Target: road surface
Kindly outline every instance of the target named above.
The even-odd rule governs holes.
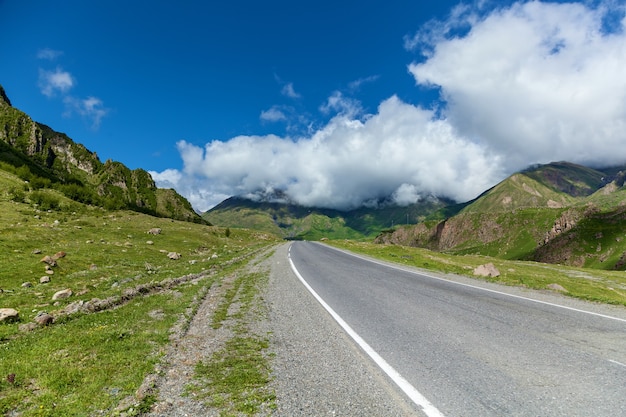
[[[479,284],[469,285],[369,261],[318,243],[293,242],[288,256],[296,272],[334,313],[394,372],[408,385],[400,395],[417,395],[416,406],[429,416],[626,416],[626,314],[623,309],[607,309],[587,303],[555,297],[556,302],[536,302],[532,292],[511,296],[508,288],[484,290]]]

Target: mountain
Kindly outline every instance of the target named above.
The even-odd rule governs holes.
[[[600,170],[564,162],[558,162],[534,167],[509,177],[468,204],[456,214],[443,220],[428,220],[412,227],[405,227],[382,233],[374,240],[379,243],[389,243],[421,247],[458,254],[478,254],[511,259],[529,260],[606,269],[624,269],[626,262],[626,191],[624,185],[626,166]]]
[[[169,217],[174,219],[201,223],[205,222],[193,209],[188,201],[173,190],[159,189],[148,172],[142,169],[131,170],[121,163],[109,160],[103,163],[99,159],[96,153],[90,151],[83,145],[75,142],[65,134],[57,132],[45,125],[35,122],[25,113],[13,107],[3,87],[0,85],[0,169],[11,171],[27,182],[27,189],[53,188],[76,201],[110,209],[130,209],[161,217]]]
[[[452,205],[452,201],[436,198],[426,198],[415,204],[403,207],[382,202],[376,207],[363,207],[358,209],[347,211],[302,206],[289,201],[281,194],[270,196],[264,195],[254,199],[239,197],[231,197],[203,214],[203,218],[213,224],[226,227],[238,227],[255,229],[273,233],[288,239],[306,239],[315,240],[324,238],[337,239],[358,239],[375,236],[382,230],[401,224],[413,224],[423,220],[436,211]]]

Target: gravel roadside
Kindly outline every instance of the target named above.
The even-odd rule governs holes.
[[[245,271],[264,271],[269,274],[266,287],[260,290],[259,299],[265,312],[262,319],[248,322],[250,333],[269,336],[272,373],[271,389],[276,393],[275,410],[264,409],[259,415],[286,416],[292,417],[305,416],[418,416],[422,415],[339,327],[333,319],[301,284],[291,269],[287,258],[289,243],[274,247],[275,253],[266,259],[262,254],[250,262]],[[224,346],[225,341],[232,336],[227,326],[216,330],[211,326],[213,314],[233,276],[218,285],[214,285],[201,303],[187,330],[174,332],[166,352],[162,367],[144,381],[144,388],[150,392],[157,392],[157,401],[145,416],[160,417],[219,416],[221,411],[206,406],[203,402],[184,392],[187,385],[193,381],[194,366]]]

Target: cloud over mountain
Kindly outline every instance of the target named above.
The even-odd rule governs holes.
[[[528,2],[486,12],[477,7],[460,6],[451,13],[447,21],[432,21],[404,43],[407,47],[422,54],[424,58],[407,65],[418,86],[439,89],[440,101],[433,109],[408,103],[395,96],[382,101],[374,114],[364,114],[358,100],[336,91],[319,108],[321,113],[333,115],[326,124],[299,137],[259,136],[240,136],[224,141],[212,141],[202,147],[183,141],[177,144],[184,166],[183,171],[169,170],[153,174],[160,186],[174,186],[200,210],[206,210],[228,196],[275,189],[284,190],[292,200],[305,205],[349,209],[391,196],[399,203],[408,204],[430,193],[461,201],[471,199],[509,174],[531,164],[562,160],[599,166],[626,163],[626,149],[623,145],[626,125],[626,36],[624,32],[624,9],[611,2],[601,2],[594,8],[581,4]],[[278,113],[266,112],[264,118],[277,120]]]

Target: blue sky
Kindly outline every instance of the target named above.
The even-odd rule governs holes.
[[[160,186],[177,188],[199,210],[206,210],[231,195],[283,190],[293,200],[303,204],[348,209],[389,197],[403,205],[434,194],[467,201],[513,172],[532,164],[563,160],[601,166],[626,163],[625,137],[626,127],[626,49],[623,1],[549,2],[484,1],[461,3],[454,1],[186,1],[36,1],[0,0],[0,80],[14,106],[88,147],[102,158],[149,170]]]

